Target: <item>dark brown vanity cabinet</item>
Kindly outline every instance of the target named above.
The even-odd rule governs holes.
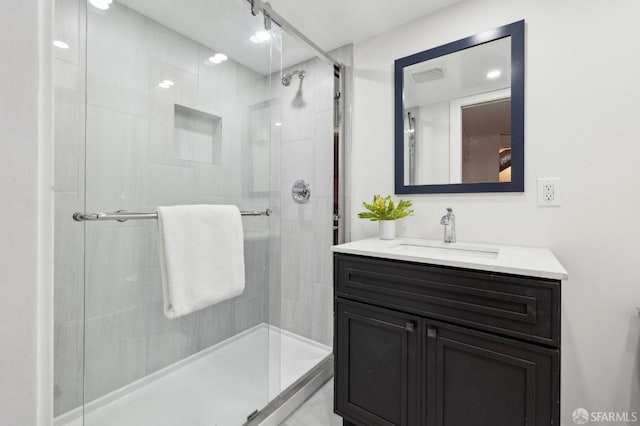
[[[515,276],[341,254],[335,254],[335,411],[344,418],[344,425],[376,426],[380,425],[481,426],[559,425],[559,281]]]

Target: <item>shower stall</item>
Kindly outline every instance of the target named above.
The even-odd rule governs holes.
[[[344,63],[351,61],[349,46],[327,55],[263,3],[237,0],[57,0],[55,36],[69,47],[55,52],[55,310],[54,399],[56,425],[124,426],[277,424],[295,404],[328,379],[332,373],[332,262],[330,247],[340,235],[342,184],[337,180],[343,159],[343,123]],[[158,248],[157,206],[231,203],[243,211],[246,290],[239,296],[173,320],[164,315]],[[292,187],[296,181],[306,182],[304,199],[293,196]]]

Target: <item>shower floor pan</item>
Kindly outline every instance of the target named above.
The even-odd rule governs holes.
[[[143,425],[164,426],[237,426],[244,424],[249,414],[263,407],[283,390],[292,384],[332,352],[331,348],[293,333],[265,324],[261,324],[87,404],[84,413],[84,424],[81,407],[55,418],[54,426],[139,426]],[[266,354],[269,350],[269,362]]]

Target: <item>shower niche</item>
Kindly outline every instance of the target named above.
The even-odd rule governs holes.
[[[174,108],[174,116],[173,149],[174,158],[178,160],[211,164],[220,164],[222,140],[222,117],[184,106],[175,103]]]

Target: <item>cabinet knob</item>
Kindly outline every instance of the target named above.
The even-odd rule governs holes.
[[[437,329],[434,327],[428,327],[427,330],[427,337],[432,338],[436,338],[437,336]]]
[[[415,323],[414,321],[410,321],[405,324],[405,330],[409,332],[413,332],[415,329],[416,324]]]

